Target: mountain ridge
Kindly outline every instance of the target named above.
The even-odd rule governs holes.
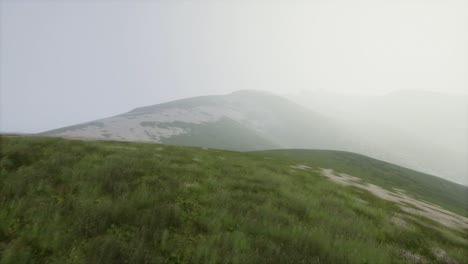
[[[293,146],[300,146],[303,142],[307,146],[313,147],[315,145],[287,136],[294,128],[296,136],[302,134],[295,128],[300,127],[304,130],[310,130],[309,133],[320,133],[320,126],[334,126],[323,117],[293,102],[270,93],[248,90],[242,90],[225,95],[203,96],[182,99],[164,103],[140,107],[119,115],[73,126],[48,131],[40,134],[84,138],[141,141],[146,141],[164,143],[165,140],[178,136],[192,133],[195,125],[215,123],[221,120],[238,123],[239,133],[257,135],[275,143],[274,145],[280,147]],[[337,138],[328,137],[326,145],[316,140],[316,147],[333,147],[333,143]],[[248,149],[241,146],[231,150],[254,150],[259,149],[254,146]],[[307,119],[313,119],[316,124],[312,127],[310,122],[302,122]],[[169,125],[177,121],[179,126]],[[332,131],[339,131],[339,129],[328,129]],[[182,128],[182,123],[187,128]]]
[[[457,160],[452,160],[441,150],[423,142],[415,143],[411,140],[387,141],[392,138],[371,137],[380,130],[388,131],[379,126],[369,128],[361,127],[356,123],[351,125],[344,121],[310,109],[293,101],[269,92],[254,90],[241,90],[224,95],[211,95],[188,98],[135,108],[127,112],[107,118],[45,132],[40,135],[67,137],[71,138],[150,142],[177,145],[195,146],[242,151],[248,151],[287,148],[323,149],[349,151],[366,155],[430,174],[437,175],[465,185],[464,179],[459,180],[463,170],[459,168]],[[412,151],[417,147],[417,151]]]

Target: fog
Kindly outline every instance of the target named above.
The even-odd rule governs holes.
[[[376,157],[425,172],[445,177],[456,182],[468,185],[468,96],[464,94],[445,94],[433,92],[413,91],[396,91],[388,94],[375,96],[367,95],[346,95],[320,91],[307,91],[286,95],[290,99],[316,112],[340,122],[347,129],[362,141],[380,150],[374,153],[366,152],[372,156]],[[384,152],[393,153],[395,157],[386,157]]]
[[[262,90],[280,94],[327,116],[347,122],[358,132],[371,137],[377,142],[387,142],[387,138],[398,138],[399,144],[421,144],[433,150],[443,149],[465,159],[468,146],[467,140],[468,36],[468,2],[463,0],[422,0],[294,1],[111,1],[53,1],[3,0],[0,4],[0,131],[34,133],[123,113],[134,108],[198,95],[225,94],[242,89]],[[394,92],[411,89],[411,93],[399,93],[396,100]],[[426,104],[419,108],[411,105]]]
[[[2,0],[1,5],[1,131],[37,132],[120,113],[139,106],[199,95],[228,93],[240,89],[260,89],[282,94],[317,89],[342,93],[380,94],[403,89],[437,91],[447,93],[465,92],[468,85],[468,2],[462,0],[416,1],[166,1],[52,1]]]

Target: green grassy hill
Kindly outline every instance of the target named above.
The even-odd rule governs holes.
[[[0,137],[0,263],[267,263],[414,263],[418,260],[439,263],[468,263],[466,230],[452,230],[422,217],[409,216],[393,203],[382,200],[366,192],[336,184],[314,171],[297,170],[290,167],[299,160],[289,155],[283,158],[278,152],[258,153],[246,153],[142,143],[78,141],[51,138],[29,137]],[[331,161],[326,155],[307,156],[301,155],[301,162],[320,167],[330,167],[340,171],[359,172],[362,161],[353,165],[352,159],[340,158]],[[461,211],[464,207],[447,199],[443,203]],[[386,172],[384,181],[393,180],[389,165],[381,170]],[[400,177],[412,177],[415,185],[421,178],[405,175],[406,171],[400,169]],[[377,181],[370,171],[364,179]],[[366,166],[382,166],[377,162]]]
[[[356,176],[358,176],[364,180],[388,189],[396,188],[404,190],[416,197],[436,204],[463,215],[468,216],[468,187],[445,180],[441,178],[412,170],[362,155],[343,151],[319,150],[271,150],[258,153],[268,155],[280,159],[303,164],[313,167],[331,168],[337,171]]]
[[[168,124],[160,123],[157,125],[160,127],[177,125],[176,126],[186,129],[190,129],[191,133],[183,134],[162,139],[161,142],[165,144],[188,146],[192,146],[212,148],[229,150],[246,151],[278,148],[281,146],[260,136],[256,132],[229,118],[223,118],[216,122],[201,124],[195,124],[180,122],[166,123]]]
[[[183,99],[170,102],[137,108],[123,114],[94,121],[44,132],[38,135],[97,140],[99,139],[146,142],[190,146],[198,146],[240,151],[260,150],[302,146],[310,148],[349,149],[349,135],[339,124],[321,115],[315,113],[286,99],[266,92],[245,90],[223,95],[203,96]]]
[[[407,135],[399,129],[393,130],[370,121],[364,124],[360,121],[341,120],[329,117],[325,111],[320,114],[280,96],[266,92],[251,90],[241,90],[230,94],[194,97],[137,108],[123,114],[44,132],[37,135],[78,139],[147,142],[185,146],[197,146],[238,151],[251,151],[271,149],[294,149],[298,148],[340,150],[359,153],[406,167],[432,174],[463,184],[463,177],[466,173],[466,157],[429,142],[424,142],[413,136]]]

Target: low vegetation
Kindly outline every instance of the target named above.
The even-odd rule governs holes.
[[[164,128],[173,126],[192,131],[189,133],[160,139],[162,143],[167,144],[187,146],[196,146],[230,150],[243,151],[278,148],[280,146],[260,136],[254,131],[229,118],[223,118],[218,121],[209,123],[195,124],[181,122],[177,121],[169,123],[158,123],[159,128]]]
[[[246,153],[142,143],[77,141],[52,138],[28,137],[0,137],[0,264],[15,263],[269,263],[413,263],[417,262],[442,263],[468,263],[466,230],[453,230],[421,217],[408,215],[393,203],[382,200],[364,191],[337,185],[313,170],[309,171],[292,168],[293,160],[268,153]],[[464,207],[447,199],[443,203],[462,212]],[[325,167],[329,164],[309,160],[309,165]]]
[[[437,204],[461,215],[468,216],[468,187],[445,180],[441,178],[430,175],[405,168],[386,162],[375,159],[359,154],[341,151],[323,150],[271,150],[258,153],[270,156],[287,161],[306,164],[315,167],[331,168],[337,171],[357,176],[364,180],[378,185],[388,189],[398,188],[404,190],[416,197]]]

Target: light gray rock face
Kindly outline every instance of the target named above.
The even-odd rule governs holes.
[[[49,131],[44,134],[63,137],[97,139],[162,142],[166,138],[193,133],[192,128],[187,128],[187,124],[198,125],[218,122],[222,119],[227,119],[236,122],[242,127],[255,133],[279,146],[288,147],[326,147],[336,149],[335,142],[342,140],[342,134],[339,129],[335,129],[333,124],[324,118],[284,98],[267,93],[254,91],[242,91],[223,96],[211,96],[192,98],[146,107],[138,108],[124,114],[70,127]],[[330,137],[339,134],[339,137]],[[314,138],[313,135],[320,136]]]

